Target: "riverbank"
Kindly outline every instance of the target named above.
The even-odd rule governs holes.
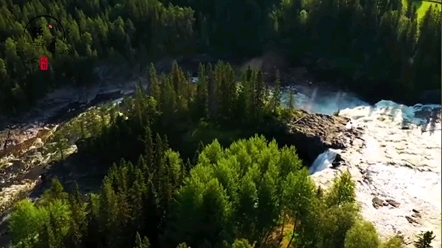
[[[326,169],[314,174],[313,177],[318,184],[326,186],[343,170],[349,170],[357,184],[356,190],[357,199],[361,206],[364,218],[372,222],[383,237],[398,235],[402,238],[406,247],[414,247],[413,243],[416,235],[423,231],[433,231],[437,238],[433,242],[434,247],[440,247],[441,243],[441,215],[441,169],[440,165],[441,135],[441,105],[429,105],[405,106],[389,101],[382,101],[373,106],[363,106],[341,110],[339,115],[352,118],[352,124],[350,128],[363,128],[363,134],[361,139],[354,140],[354,144],[345,149],[338,149],[334,151],[344,161],[342,166],[335,169]]]
[[[417,104],[441,104],[441,94],[440,89],[419,92],[415,91],[413,96],[409,96],[398,90],[381,85],[368,90],[359,86],[374,83],[360,79],[356,84],[354,78],[347,75],[338,68],[330,68],[333,63],[324,59],[313,61],[307,58],[292,63],[285,57],[275,52],[268,52],[260,56],[244,59],[228,57],[216,57],[206,54],[200,54],[161,59],[155,63],[158,74],[171,71],[171,65],[174,60],[186,71],[196,77],[199,63],[209,63],[214,64],[219,60],[227,61],[232,64],[238,74],[247,67],[262,70],[266,76],[266,81],[271,85],[274,81],[275,71],[279,69],[282,85],[289,86],[299,86],[305,88],[329,89],[335,91],[351,92],[355,97],[373,105],[383,99],[389,99],[395,102],[411,106]],[[40,117],[47,115],[46,111],[58,111],[61,107],[65,108],[69,105],[80,105],[91,101],[101,94],[107,94],[113,91],[130,91],[138,84],[147,85],[148,78],[147,70],[141,70],[139,64],[130,69],[116,65],[108,66],[103,65],[95,70],[97,81],[91,85],[82,87],[67,86],[55,89],[37,102],[32,107],[14,115],[0,116],[0,130],[16,125],[20,125],[26,120],[32,120],[33,123],[45,121]]]
[[[372,105],[384,99],[388,99],[398,103],[410,106],[417,104],[440,104],[442,98],[440,89],[417,91],[419,90],[407,90],[395,88],[386,84],[367,80],[363,77],[352,74],[348,74],[348,70],[345,68],[338,67],[334,61],[323,58],[316,59],[308,57],[291,61],[287,57],[275,52],[267,52],[260,56],[241,60],[235,60],[235,65],[243,69],[249,66],[252,68],[261,70],[267,75],[267,79],[270,84],[274,83],[276,69],[280,72],[281,83],[286,86],[298,86],[312,88],[324,89],[332,91],[340,91],[350,93],[361,100]]]
[[[318,184],[326,187],[341,170],[350,170],[356,182],[363,185],[357,188],[358,200],[363,208],[363,216],[369,220],[374,222],[382,236],[389,236],[395,234],[403,234],[405,242],[411,243],[419,229],[437,230],[434,226],[438,219],[434,212],[428,208],[434,207],[437,211],[437,204],[425,205],[426,198],[413,198],[413,192],[430,189],[431,194],[427,197],[434,197],[432,193],[438,193],[435,189],[437,182],[433,185],[436,171],[427,171],[426,166],[403,165],[403,153],[407,155],[406,160],[412,161],[421,159],[413,156],[421,156],[423,152],[416,152],[414,146],[421,146],[426,139],[421,139],[417,133],[420,123],[403,121],[404,113],[411,108],[392,103],[390,108],[384,106],[358,105],[358,98],[349,92],[343,92],[330,87],[320,87],[321,83],[307,83],[304,88],[298,83],[298,92],[295,97],[297,107],[307,108],[311,111],[327,113],[339,111],[344,117],[339,116],[310,113],[303,111],[301,116],[290,123],[290,131],[285,135],[286,143],[295,145],[301,155],[313,160],[329,149],[338,150],[339,156],[334,156],[334,161],[323,160],[323,169],[317,173],[313,171],[313,176]],[[91,182],[91,176],[89,172],[81,173],[75,171],[77,163],[64,163],[54,168],[62,178],[63,183],[72,183],[76,181]],[[379,162],[367,161],[372,158],[373,136],[377,143],[378,150],[383,148],[394,149],[394,155],[389,149],[390,154],[375,157],[385,159]],[[126,82],[121,90],[133,90],[136,82]],[[425,119],[425,109],[412,112],[417,117]],[[431,152],[425,156],[432,156],[433,151],[441,148],[439,144],[430,145]],[[416,186],[410,184],[406,187],[399,183],[408,181],[419,182]],[[398,188],[398,183],[404,190],[383,190],[391,187]],[[410,129],[414,135],[405,137],[402,132],[406,132]],[[116,86],[108,87],[103,86],[102,90],[114,90]],[[377,137],[378,128],[383,130],[382,137]],[[398,138],[393,139],[387,136],[393,132]],[[357,126],[353,126],[349,117],[356,121]],[[402,202],[401,195],[407,195],[407,199]],[[414,175],[410,178],[402,179],[407,175]],[[91,95],[96,97],[100,90]],[[432,164],[438,158],[431,158]],[[38,180],[38,174],[35,174],[35,180]],[[98,183],[97,176],[92,175]],[[413,146],[407,146],[409,141]],[[440,116],[435,122],[440,121]]]

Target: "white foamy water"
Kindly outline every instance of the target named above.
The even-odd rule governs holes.
[[[440,116],[441,105],[425,105],[405,106],[391,101],[383,100],[372,106],[350,93],[336,92],[314,88],[303,88],[297,87],[298,92],[295,96],[295,106],[313,112],[327,114],[332,114],[339,111],[339,115],[351,118],[346,128],[362,127],[364,131],[362,139],[352,140],[352,147],[339,151],[326,151],[319,155],[309,170],[315,182],[324,186],[329,186],[334,178],[342,171],[347,170],[351,173],[356,183],[356,191],[357,199],[360,204],[363,217],[374,224],[382,237],[388,237],[397,234],[403,237],[407,247],[414,247],[412,243],[421,231],[433,231],[436,237],[432,244],[436,248],[441,248],[441,160],[442,144]],[[335,169],[329,169],[335,156],[333,152],[339,153],[347,165]],[[375,208],[372,201],[378,198],[386,205]],[[282,102],[286,104],[288,100],[287,90],[282,97]],[[385,200],[393,200],[399,204],[387,204]]]
[[[283,89],[282,95],[281,99],[283,104],[288,104],[289,94],[289,89],[295,90],[295,88],[297,92],[294,97],[296,107],[312,112],[316,113],[327,114],[331,115],[338,111],[342,109],[355,107],[362,106],[369,106],[369,104],[361,100],[353,94],[347,92],[326,90],[315,87],[299,86],[294,87],[287,87]]]
[[[374,224],[382,237],[398,234],[404,237],[407,247],[411,247],[416,234],[422,231],[433,231],[437,238],[433,242],[434,247],[441,247],[441,146],[440,105],[424,105],[406,106],[383,100],[372,106],[364,106],[342,109],[339,114],[353,119],[347,128],[364,127],[365,133],[361,140],[353,141],[353,147],[340,151],[341,156],[346,162],[347,166],[341,167],[340,170],[349,170],[357,184],[356,192],[358,201],[361,205],[364,218]],[[339,172],[335,170],[326,169],[313,175],[314,180],[320,184],[329,185],[332,180]],[[394,206],[390,204],[376,208],[372,205],[375,197],[383,200],[394,200],[400,206]]]
[[[335,159],[337,153],[333,150],[331,149],[327,149],[327,150],[318,156],[309,168],[310,175],[321,171],[331,167],[333,162]]]

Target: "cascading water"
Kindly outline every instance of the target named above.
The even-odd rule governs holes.
[[[330,149],[327,149],[327,150],[319,155],[318,156],[313,163],[309,168],[310,175],[311,174],[313,174],[319,172],[332,166],[332,164],[336,157],[336,152]]]
[[[411,247],[416,234],[422,231],[433,231],[436,237],[433,241],[434,247],[441,247],[441,185],[441,152],[442,148],[441,129],[441,105],[424,105],[406,106],[387,100],[383,100],[373,105],[368,104],[350,93],[315,88],[307,86],[296,86],[296,93],[294,97],[296,107],[312,112],[331,115],[339,112],[340,116],[348,117],[351,121],[346,125],[346,129],[360,128],[364,133],[360,140],[345,149],[337,151],[327,150],[318,156],[309,169],[312,179],[318,184],[325,187],[330,186],[339,171],[349,171],[356,184],[356,198],[361,207],[361,212],[364,218],[374,224],[379,234],[383,237],[390,237],[394,235],[400,235],[406,243],[405,247]],[[345,162],[346,166],[335,170],[329,170],[338,153]],[[282,104],[287,105],[290,87],[282,90]],[[383,203],[381,207],[374,207],[374,199]],[[393,205],[389,202],[398,202]]]
[[[369,106],[369,104],[361,100],[353,94],[345,92],[340,91],[322,90],[316,87],[312,88],[305,86],[295,86],[297,87],[288,86],[282,90],[281,101],[283,105],[287,105],[289,97],[289,90],[295,90],[294,101],[295,107],[306,110],[311,112],[332,115],[342,109],[358,107],[359,106]]]

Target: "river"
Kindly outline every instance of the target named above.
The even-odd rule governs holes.
[[[433,231],[437,238],[433,242],[433,247],[441,248],[441,139],[441,125],[440,121],[441,105],[421,105],[407,106],[384,100],[372,105],[358,98],[355,94],[310,86],[296,87],[298,92],[295,96],[295,102],[297,107],[313,112],[327,114],[333,114],[339,111],[339,115],[351,118],[347,128],[360,127],[364,128],[363,145],[355,141],[354,145],[344,150],[327,150],[316,159],[310,168],[310,172],[315,182],[324,186],[328,186],[340,171],[347,170],[351,173],[356,183],[356,194],[357,200],[360,204],[363,217],[374,224],[382,238],[396,234],[403,237],[407,247],[414,247],[412,243],[419,231]],[[336,154],[340,154],[346,164],[337,170],[329,168]],[[288,93],[284,90],[283,97],[283,102],[287,103]]]
[[[354,145],[344,150],[327,150],[316,159],[309,169],[315,182],[327,187],[340,171],[347,170],[351,173],[356,183],[356,197],[360,204],[363,217],[374,224],[382,237],[397,235],[402,236],[408,247],[413,247],[412,242],[420,231],[433,231],[437,237],[432,244],[437,248],[441,247],[441,146],[441,132],[440,113],[441,105],[423,105],[407,106],[383,99],[374,105],[360,99],[356,94],[313,84],[296,85],[295,103],[296,107],[312,112],[332,115],[337,113],[352,120],[348,123],[348,128],[362,127],[364,131],[363,141],[355,141]],[[347,164],[337,170],[329,168],[333,160],[338,152]],[[129,95],[134,88],[135,82],[119,89]],[[282,94],[282,102],[287,104],[289,88],[284,88]],[[114,101],[120,102],[121,98]],[[197,78],[192,79],[196,82]]]
[[[424,105],[406,106],[384,100],[372,105],[362,100],[352,93],[312,85],[296,86],[295,106],[313,112],[332,115],[336,113],[351,118],[347,128],[362,127],[364,131],[363,144],[356,144],[344,150],[329,150],[320,155],[311,166],[310,171],[315,182],[327,187],[340,171],[347,170],[351,173],[356,183],[356,195],[361,207],[363,217],[374,224],[382,237],[400,234],[410,246],[415,235],[422,231],[433,230],[436,236],[433,245],[437,248],[441,248],[441,142],[440,105]],[[116,86],[106,87],[92,89],[82,93],[88,99],[93,99],[97,92],[115,91]],[[78,99],[79,94],[74,90],[65,90],[64,94],[59,93],[50,99]],[[338,152],[344,160],[347,166],[342,166],[337,169],[330,169],[331,163]],[[137,81],[117,87],[129,95]],[[282,93],[282,102],[287,104],[288,96],[288,91],[286,87]],[[374,207],[374,200],[382,202],[381,206]],[[46,116],[51,115],[52,111],[45,111]],[[385,204],[392,200],[398,204]]]

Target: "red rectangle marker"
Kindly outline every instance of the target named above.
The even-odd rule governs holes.
[[[40,70],[44,71],[48,70],[48,58],[45,56],[44,56],[40,58]]]

